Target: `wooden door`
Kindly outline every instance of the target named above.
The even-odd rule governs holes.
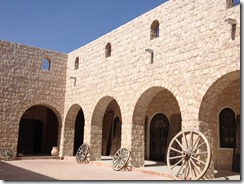
[[[152,160],[161,161],[165,161],[166,152],[167,148],[167,143],[169,131],[169,122],[167,117],[162,113],[158,113],[152,118],[150,126],[150,159]]]

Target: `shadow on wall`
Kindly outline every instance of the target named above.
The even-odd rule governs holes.
[[[36,181],[45,180],[49,181],[51,180],[55,180],[57,179],[53,178],[43,175],[27,170],[19,167],[17,167],[2,161],[0,161],[0,179],[6,181]]]

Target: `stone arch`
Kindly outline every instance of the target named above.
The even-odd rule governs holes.
[[[143,93],[138,100],[135,106],[132,119],[131,147],[131,151],[133,155],[134,163],[138,166],[144,166],[144,158],[149,159],[149,146],[150,132],[149,134],[150,126],[150,121],[155,113],[160,111],[167,115],[167,117],[170,117],[170,124],[178,125],[179,129],[170,129],[171,132],[168,138],[169,139],[175,135],[181,128],[181,115],[180,108],[178,102],[172,92],[165,88],[160,86],[156,86],[150,88]]]
[[[24,111],[19,119],[19,128],[18,137],[17,152],[26,155],[50,155],[52,148],[58,146],[59,142],[60,128],[59,116],[57,116],[57,112],[53,107],[46,105],[40,104],[31,106]]]
[[[84,127],[85,123],[83,110],[82,109],[80,105],[76,104],[75,104],[71,106],[68,111],[65,119],[64,134],[64,144],[63,155],[71,156],[75,155],[76,152],[79,146],[83,143],[84,133]],[[82,134],[78,137],[77,129],[75,128],[81,128],[80,132],[78,133]],[[79,139],[81,140],[76,140]],[[80,123],[80,127],[79,125]]]
[[[22,116],[25,112],[27,110],[33,106],[37,105],[41,105],[47,107],[53,111],[56,116],[58,120],[58,142],[57,144],[59,147],[60,143],[61,134],[62,122],[62,117],[60,113],[60,109],[58,109],[56,104],[50,103],[50,101],[44,100],[40,101],[38,100],[34,100],[32,101],[26,102],[19,106],[17,106],[15,111],[13,111],[13,114],[11,122],[12,122],[15,130],[19,130],[19,126],[21,119]],[[15,136],[12,137],[12,141],[7,143],[5,147],[12,147],[17,153],[18,139],[19,134],[14,133]]]
[[[231,170],[232,164],[233,153],[233,149],[221,149],[219,146],[219,134],[218,121],[218,117],[220,110],[227,106],[233,109],[238,114],[240,114],[240,71],[238,70],[227,73],[214,81],[207,91],[203,97],[200,105],[198,118],[200,131],[204,133],[207,137],[210,143],[212,151],[212,167],[219,169]],[[237,134],[241,130],[237,130]]]
[[[21,118],[25,111],[32,107],[32,106],[39,105],[47,107],[52,110],[55,114],[58,120],[59,126],[62,127],[62,120],[60,112],[57,110],[58,109],[54,107],[56,106],[52,104],[48,104],[50,103],[43,101],[45,102],[34,102],[21,106],[21,108],[18,108],[16,111],[16,116],[19,121],[20,121]]]
[[[108,149],[108,145],[107,141],[109,140],[108,136],[110,136],[111,128],[113,126],[113,122],[115,117],[116,117],[117,115],[122,123],[122,120],[120,108],[117,102],[113,97],[109,96],[106,96],[101,99],[100,99],[95,108],[92,116],[91,125],[91,140],[90,145],[91,149],[90,158],[92,160],[99,160],[101,159],[101,155],[113,155],[113,153],[117,151],[118,147],[118,145],[110,145],[109,152]],[[120,142],[119,146],[119,148],[121,144]],[[118,136],[115,137],[118,138]]]

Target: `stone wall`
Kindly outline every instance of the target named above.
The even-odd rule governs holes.
[[[58,119],[60,132],[62,125],[64,106],[65,83],[67,56],[68,55],[43,49],[36,48],[15,43],[11,43],[3,41],[0,41],[0,102],[1,106],[0,113],[0,147],[11,147],[16,151],[17,147],[19,128],[19,123],[22,116],[26,110],[35,105],[42,105],[48,107],[54,112]],[[51,67],[50,71],[46,71],[42,70],[42,59],[47,59],[51,61]]]
[[[182,125],[181,129],[190,128],[201,129],[199,116],[200,108],[204,96],[212,85],[221,77],[231,72],[240,70],[240,6],[227,9],[225,0],[219,1],[202,1],[198,0],[192,1],[187,0],[181,1],[171,0],[144,14],[90,43],[68,54],[67,76],[65,114],[73,104],[78,104],[82,107],[86,121],[85,132],[85,140],[91,144],[93,154],[92,159],[99,159],[100,149],[92,139],[96,137],[100,140],[101,134],[102,118],[106,108],[113,98],[116,100],[121,110],[122,122],[122,147],[129,147],[136,156],[135,161],[140,167],[144,162],[145,152],[145,145],[144,138],[145,134],[144,125],[146,113],[149,105],[151,101],[161,89],[165,89],[171,93],[180,108],[176,111],[181,115],[182,121]],[[160,35],[157,39],[150,40],[150,27],[154,20],[159,20]],[[234,39],[231,34],[232,26],[225,20],[229,18],[237,19],[237,24]],[[105,59],[105,47],[107,43],[111,43],[111,56]],[[154,59],[151,63],[151,54],[145,51],[145,49],[153,49],[154,53]],[[79,69],[75,70],[74,65],[76,57],[79,57]],[[74,85],[74,81],[69,77],[76,77],[76,85]],[[96,126],[91,122],[97,122]],[[166,106],[170,106],[167,101]],[[208,131],[204,132],[208,136]],[[240,99],[236,97],[237,102]]]

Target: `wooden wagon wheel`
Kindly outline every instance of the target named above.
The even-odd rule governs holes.
[[[127,166],[128,162],[130,158],[130,154],[131,155],[129,150],[126,148],[120,148],[115,154],[113,158],[113,169],[117,171],[118,171]]]
[[[0,155],[2,159],[7,161],[12,160],[15,158],[15,154],[13,150],[14,149],[8,148],[3,148],[2,150],[1,148]]]
[[[210,146],[206,137],[199,131],[190,129],[191,130],[184,130],[178,133],[171,141],[168,148],[167,157],[167,164],[170,171],[175,180],[197,180],[201,178],[206,172],[209,166],[211,157],[211,153]]]
[[[89,145],[85,143],[81,145],[77,151],[76,156],[76,162],[79,163],[83,163],[81,162],[86,161],[86,163],[90,162],[88,160],[88,156],[89,150],[90,152]]]

